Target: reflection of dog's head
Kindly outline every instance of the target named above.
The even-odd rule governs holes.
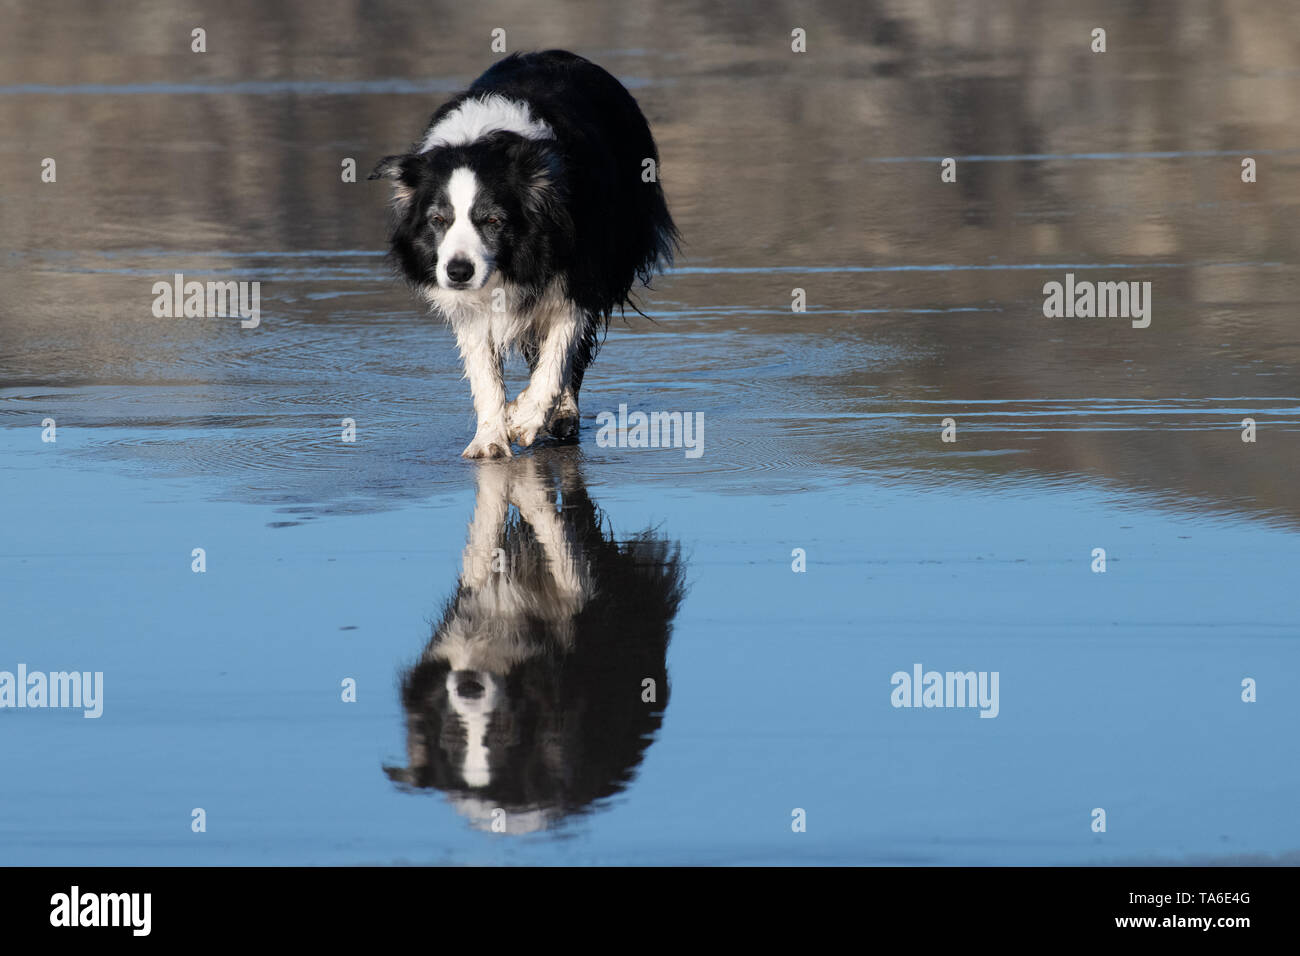
[[[683,587],[679,548],[648,533],[620,542],[612,539],[581,482],[564,481],[560,513],[522,461],[510,475],[510,491],[480,486],[475,523],[498,516],[490,538],[477,540],[491,545],[502,568],[475,578],[466,571],[419,662],[404,675],[402,691],[407,718],[408,768],[385,768],[391,779],[412,787],[442,789],[475,824],[489,826],[494,812],[504,810],[506,832],[538,829],[623,789],[660,724],[668,696],[666,649]],[[482,500],[496,494],[508,494],[515,513]]]

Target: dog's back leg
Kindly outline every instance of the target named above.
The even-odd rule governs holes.
[[[568,373],[564,384],[546,419],[545,429],[552,437],[563,440],[571,440],[577,437],[580,419],[578,396],[586,369],[594,356],[596,341],[594,324],[588,323],[573,348],[568,364]],[[541,356],[541,343],[532,339],[525,339],[518,347],[528,366],[531,377],[537,373]],[[507,407],[507,419],[514,422],[521,414],[521,409],[530,399],[533,388],[531,383]]]
[[[563,393],[570,383],[575,357],[584,334],[583,319],[577,307],[567,300],[548,316],[537,345],[537,356],[529,384],[516,399],[507,415],[510,438],[525,447],[530,445],[553,418],[553,412]]]
[[[584,605],[592,592],[586,559],[569,523],[562,518],[555,505],[555,484],[550,476],[541,474],[536,458],[528,458],[513,472],[509,492],[510,500],[519,510],[520,516],[532,529],[545,557],[545,564],[563,602],[562,608],[548,608],[551,614],[557,616],[556,611],[570,617]]]
[[[550,434],[558,439],[571,440],[577,437],[580,425],[580,415],[578,397],[586,369],[593,358],[597,342],[594,323],[589,322],[575,348],[567,382],[556,405],[549,426]]]
[[[530,330],[518,343],[518,349],[527,364],[530,378],[536,372],[539,356],[539,344]],[[506,417],[508,422],[513,421],[518,415],[520,405],[526,403],[529,389],[526,385],[514,399],[508,402],[506,406]]]

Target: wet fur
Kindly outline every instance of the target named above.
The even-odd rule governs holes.
[[[514,420],[519,401],[498,409],[499,362],[514,350],[528,360],[533,404],[549,402],[547,428],[566,438],[578,431],[577,395],[612,313],[632,305],[632,288],[671,262],[678,236],[659,183],[642,181],[643,160],[659,158],[648,124],[631,94],[605,70],[569,52],[551,51],[506,57],[435,112],[422,138],[406,153],[383,158],[371,177],[393,180],[391,257],[420,297],[453,325],[474,393],[480,426],[466,456],[510,455],[509,442],[501,449],[502,434],[526,446],[535,436]],[[444,196],[453,171],[470,169],[493,208],[500,210],[502,225],[479,228],[485,250],[495,257],[495,274],[485,288],[467,290],[442,288],[438,281],[438,244],[442,236],[429,220],[430,207]],[[500,288],[507,314],[494,313],[492,292]]]

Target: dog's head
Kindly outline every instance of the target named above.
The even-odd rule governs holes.
[[[531,140],[512,132],[497,132],[468,144],[440,146],[424,151],[384,157],[369,178],[388,178],[393,184],[392,252],[407,279],[418,288],[436,288],[448,292],[473,292],[484,288],[496,274],[519,285],[532,285],[551,268],[568,232],[565,208],[561,159],[552,140]]]

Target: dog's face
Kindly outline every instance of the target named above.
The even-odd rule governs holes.
[[[492,768],[488,730],[506,708],[498,705],[503,703],[505,682],[502,677],[486,671],[468,670],[448,670],[445,680],[445,691],[450,710],[466,730],[463,753],[459,770],[462,778],[469,787],[487,787],[492,781]]]
[[[454,169],[450,176],[431,190],[433,198],[424,217],[432,245],[436,244],[436,281],[441,288],[449,290],[476,290],[484,286],[495,269],[498,250],[502,247],[507,217],[504,204],[469,166]]]
[[[559,160],[549,144],[528,140],[513,133],[497,133],[467,145],[436,148],[426,152],[387,157],[378,164],[371,178],[389,178],[394,184],[394,221],[390,239],[394,255],[406,276],[415,286],[453,292],[474,292],[485,287],[496,274],[519,284],[531,284],[533,275],[553,266],[556,226],[564,216],[560,193]]]

